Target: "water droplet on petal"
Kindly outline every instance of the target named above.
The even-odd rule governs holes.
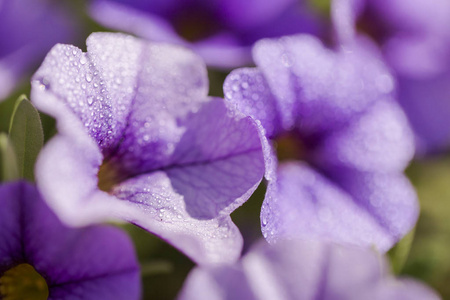
[[[50,85],[48,81],[45,79],[40,79],[42,80],[37,80],[38,86],[39,84],[39,89],[44,90],[45,90],[49,89]]]
[[[285,53],[283,54],[282,54],[281,58],[282,64],[286,67],[291,67],[293,64],[291,57],[286,53]]]
[[[86,77],[85,78],[87,82],[91,82],[92,80],[92,75],[90,74],[86,74]]]
[[[84,65],[87,61],[87,59],[84,55],[82,57],[81,55],[79,62],[80,60],[80,64]]]

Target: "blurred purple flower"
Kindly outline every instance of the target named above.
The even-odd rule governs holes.
[[[323,31],[322,21],[316,13],[308,7],[307,1],[289,0],[218,0],[214,1],[204,0],[161,0],[157,1],[135,0],[130,1],[118,0],[93,0],[90,11],[93,18],[105,26],[118,30],[129,32],[150,40],[174,43],[189,47],[202,56],[208,65],[223,68],[229,68],[251,64],[251,47],[254,42],[265,37],[274,37],[301,32],[315,34],[319,34]]]
[[[225,99],[230,106],[260,121],[266,131],[267,136],[282,146],[279,150],[291,149],[287,156],[291,161],[281,163],[277,170],[268,171],[266,175],[269,182],[261,213],[262,233],[270,243],[282,238],[322,239],[370,247],[374,246],[384,252],[402,238],[415,224],[419,210],[416,195],[413,188],[402,172],[414,154],[413,136],[403,112],[392,97],[393,80],[381,59],[376,47],[367,40],[359,39],[338,50],[327,49],[315,37],[304,35],[258,41],[253,51],[253,57],[258,67],[234,70],[227,78],[224,85]]]
[[[389,269],[384,259],[371,251],[351,247],[347,248],[340,246],[316,242],[294,241],[283,241],[274,245],[260,244],[245,255],[240,262],[232,266],[222,266],[207,268],[196,268],[190,273],[178,298],[180,300],[201,300],[205,299],[226,300],[240,299],[253,300],[270,300],[274,299],[283,300],[308,300],[312,299],[333,300],[396,300],[400,299],[417,300],[438,300],[439,298],[431,289],[416,281],[409,279],[395,279],[388,274]]]
[[[15,87],[17,83],[26,72],[30,72],[32,67],[40,61],[53,45],[59,42],[67,42],[72,41],[75,35],[74,28],[74,24],[66,11],[63,10],[61,6],[54,1],[42,0],[0,0],[0,101],[4,99]]]
[[[17,182],[0,185],[0,299],[47,299],[46,293],[49,299],[138,299],[140,295],[140,273],[133,246],[127,235],[119,229],[109,226],[98,226],[79,229],[73,229],[63,226],[51,210],[45,205],[34,186],[25,182]]]
[[[36,107],[56,118],[59,132],[43,149],[36,166],[36,179],[43,196],[64,222],[73,225],[83,225],[110,219],[122,219],[136,224],[163,238],[199,263],[232,262],[239,257],[243,239],[229,216],[232,211],[246,201],[261,181],[265,168],[259,129],[251,118],[227,111],[222,99],[207,97],[208,83],[205,65],[200,58],[184,48],[162,44],[152,44],[124,34],[96,33],[87,39],[87,54],[71,45],[58,45],[53,48],[33,78],[31,98]]]
[[[333,12],[341,42],[345,44],[355,36],[355,25],[361,31],[371,36],[381,47],[385,59],[394,72],[398,85],[397,97],[407,115],[416,135],[417,150],[421,154],[448,150],[450,146],[450,127],[447,126],[450,113],[450,2],[446,0],[397,0],[393,1],[373,0],[335,0],[333,4]]]

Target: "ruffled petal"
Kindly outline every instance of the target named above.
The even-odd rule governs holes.
[[[116,209],[115,213],[122,218],[139,226],[155,234],[182,251],[196,262],[202,264],[230,263],[235,261],[239,258],[243,243],[241,234],[229,216],[220,216],[207,220],[200,220],[189,215],[184,195],[174,187],[172,178],[165,172],[159,171],[151,174],[135,177],[124,182],[114,188],[112,194],[123,202],[127,204],[127,210]],[[194,183],[196,178],[190,178]]]
[[[353,119],[351,123],[344,127],[333,132],[314,150],[313,161],[323,169],[341,167],[351,168],[362,171],[383,172],[402,172],[406,167],[413,156],[415,149],[413,133],[404,114],[398,104],[390,99],[384,101],[378,101],[363,114]]]
[[[204,299],[226,300],[237,299],[257,299],[261,300],[278,299],[321,299],[325,300],[346,299],[350,300],[363,299],[389,300],[402,299],[417,300],[421,299],[438,300],[439,298],[431,289],[413,280],[396,280],[387,275],[386,261],[371,251],[358,248],[340,246],[314,241],[297,241],[283,241],[271,246],[261,243],[254,247],[243,257],[239,263],[232,266],[223,266],[211,268],[196,268],[189,275],[178,298],[179,300]]]
[[[391,247],[405,235],[412,230],[417,220],[419,213],[419,205],[415,189],[404,174],[400,173],[363,172],[350,169],[337,169],[329,172],[329,176],[333,179],[335,183],[350,194],[354,202],[369,213],[372,219],[376,221],[386,232],[393,242],[384,247],[379,243],[379,249],[384,252]]]
[[[223,88],[227,105],[255,119],[260,121],[265,130],[267,137],[274,137],[282,131],[281,122],[276,99],[272,94],[266,80],[260,71],[255,68],[244,68],[232,71],[227,77]]]
[[[102,154],[96,143],[86,133],[75,134],[63,129],[66,134],[59,134],[48,143],[39,156],[36,168],[36,176],[39,187],[49,204],[66,223],[78,226],[110,220],[124,220],[132,222],[163,238],[200,263],[230,262],[238,259],[242,245],[242,238],[228,215],[237,207],[245,202],[258,185],[264,175],[268,144],[261,145],[262,132],[252,119],[226,109],[223,101],[217,99],[207,103],[195,114],[178,124],[186,129],[171,158],[171,164],[160,170],[150,170],[145,174],[135,176],[117,185],[110,194],[99,190],[97,174],[102,161]],[[167,219],[159,217],[160,209],[168,211]],[[137,195],[143,196],[143,200],[136,200]],[[75,121],[74,126],[81,125]],[[147,203],[142,206],[139,202]]]
[[[394,86],[394,81],[387,68],[382,61],[377,49],[370,41],[360,38],[338,51],[333,51],[324,47],[319,40],[313,37],[304,35],[297,35],[274,40],[262,40],[255,45],[253,55],[255,60],[265,77],[272,91],[279,103],[281,117],[284,129],[288,131],[295,127],[305,135],[316,134],[334,129],[343,125],[356,115],[362,112],[372,103],[383,97],[392,93]]]
[[[141,173],[168,165],[172,156],[186,129],[182,122],[200,109],[204,103],[212,99],[207,97],[208,83],[206,68],[200,57],[183,48],[161,44],[149,44],[143,53],[141,59],[141,65],[134,99],[131,105],[127,126],[123,133],[121,142],[113,155],[115,160],[120,160],[127,163],[119,167],[130,174]]]
[[[359,187],[366,182],[362,179],[357,182],[355,177],[349,178],[348,185],[343,188],[334,180],[326,177],[305,164],[292,162],[280,165],[277,180],[269,182],[266,197],[263,204],[261,214],[262,231],[265,238],[272,243],[284,238],[293,239],[297,238],[327,240],[339,243],[350,244],[365,247],[375,247],[381,251],[386,251],[405,234],[412,229],[418,213],[417,200],[413,189],[404,177],[398,175],[379,177],[374,176],[374,180],[379,179],[384,181],[367,182],[363,187]],[[388,187],[382,184],[392,182]],[[374,200],[372,205],[370,199]]]

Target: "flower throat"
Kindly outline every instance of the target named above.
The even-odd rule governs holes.
[[[0,278],[0,298],[4,300],[44,300],[48,299],[49,293],[48,285],[43,277],[29,264],[24,263],[16,266],[6,271]]]

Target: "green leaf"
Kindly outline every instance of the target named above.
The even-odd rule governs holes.
[[[9,136],[15,152],[19,174],[20,177],[33,181],[34,179],[34,166],[38,155],[43,145],[44,138],[42,125],[39,113],[27,98],[23,94],[16,102],[16,103],[11,120],[9,131]]]
[[[415,228],[413,228],[407,235],[403,237],[403,239],[398,242],[388,253],[389,258],[391,263],[392,269],[395,274],[399,274],[402,270],[406,262],[414,239],[415,233]]]
[[[5,133],[0,133],[0,181],[9,181],[18,179],[19,177],[16,159],[13,147],[8,137]]]

